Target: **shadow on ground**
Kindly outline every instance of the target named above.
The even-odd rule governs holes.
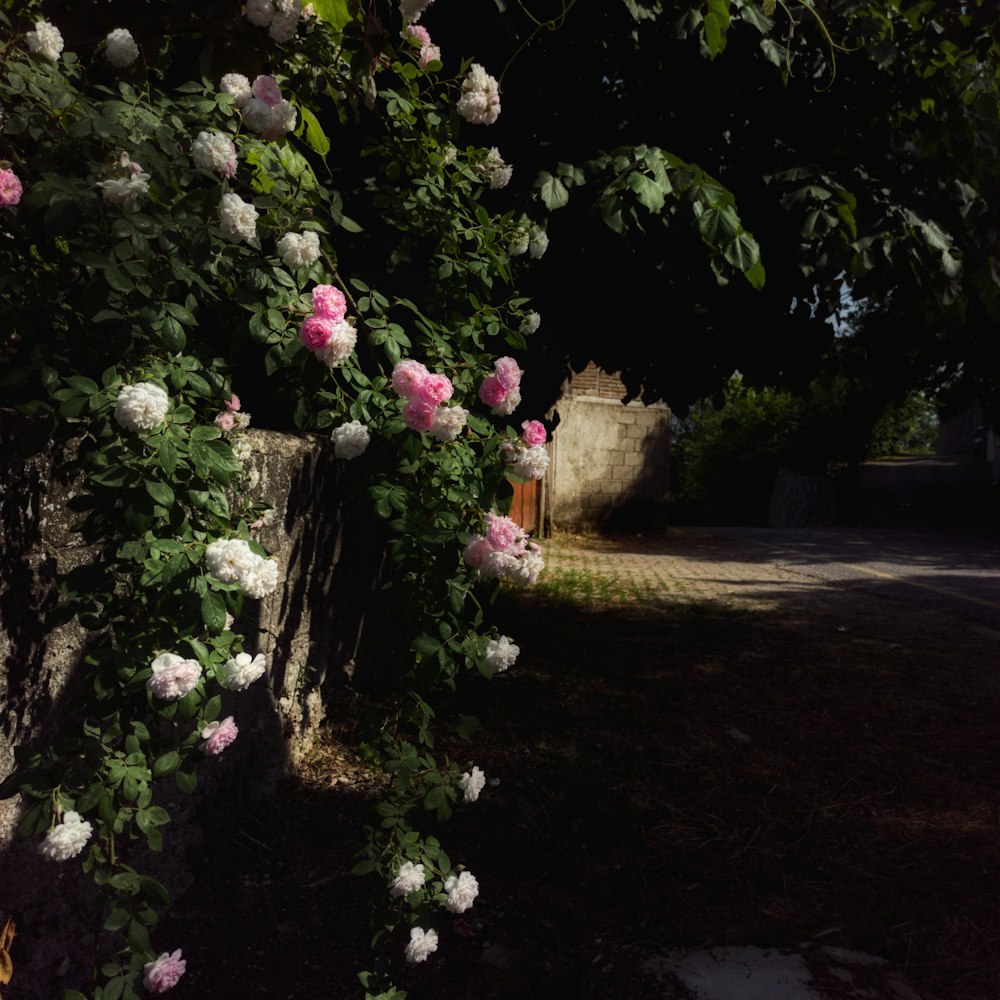
[[[667,947],[742,944],[794,947],[807,940],[881,955],[902,969],[926,1000],[993,1000],[1000,995],[1000,756],[995,636],[960,626],[946,611],[922,610],[916,620],[906,603],[830,589],[823,599],[775,587],[768,608],[748,610],[717,602],[570,603],[544,586],[528,595],[504,594],[497,618],[524,651],[513,669],[442,709],[443,719],[474,711],[486,728],[468,743],[453,737],[437,750],[500,779],[440,833],[454,862],[465,864],[479,879],[481,897],[462,919],[441,912],[439,950],[425,965],[399,970],[411,1000],[609,1000],[684,996],[645,977],[642,965]],[[161,950],[184,948],[189,972],[171,994],[177,1000],[211,995],[303,1000],[347,1000],[355,995],[355,972],[368,966],[367,884],[348,874],[360,825],[369,819],[374,783],[350,751],[352,714],[346,703],[325,744],[265,806],[220,795],[206,820],[207,840],[197,860],[198,880],[153,935]]]

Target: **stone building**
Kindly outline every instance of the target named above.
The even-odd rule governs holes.
[[[601,525],[628,506],[649,506],[666,500],[672,414],[666,403],[645,404],[639,399],[623,405],[626,389],[617,374],[608,374],[592,363],[571,378],[555,408],[560,420],[549,446],[551,462],[542,492],[545,525],[563,528]]]

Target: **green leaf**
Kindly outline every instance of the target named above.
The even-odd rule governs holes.
[[[139,788],[138,783],[133,774],[127,773],[124,779],[122,787],[122,792],[124,799],[128,802],[133,802],[138,798],[139,792]]]
[[[75,375],[67,378],[66,381],[69,385],[88,395],[96,394],[99,390],[97,384],[90,379],[83,376]]]
[[[191,441],[200,441],[218,439],[221,435],[221,431],[214,426],[208,425],[201,425],[193,428],[190,435]]]
[[[161,468],[168,476],[172,476],[176,468],[178,455],[176,446],[170,439],[164,438],[157,451],[157,460]]]
[[[173,316],[166,316],[163,321],[160,333],[160,338],[165,348],[173,354],[183,350],[187,342],[186,334],[181,324]]]
[[[176,751],[169,751],[158,758],[154,763],[152,771],[154,778],[161,778],[175,772],[180,764],[180,754]]]
[[[423,805],[426,810],[437,809],[446,802],[446,792],[443,786],[439,785],[430,789],[424,799]]]
[[[743,273],[754,288],[759,290],[764,287],[765,281],[765,269],[761,261],[759,260]]]
[[[727,245],[724,250],[724,258],[735,267],[744,272],[748,272],[752,266],[760,261],[760,252],[758,244],[749,233],[744,232],[740,234]]]
[[[225,601],[221,595],[213,591],[208,591],[201,600],[201,614],[203,622],[211,633],[218,634],[224,631],[227,612]]]
[[[127,941],[134,952],[143,953],[152,953],[148,930],[137,921],[133,921],[127,934]]]
[[[97,805],[104,790],[103,784],[96,783],[85,790],[76,798],[75,805],[76,811],[80,813],[85,813],[90,811]]]
[[[705,39],[711,59],[713,59],[725,48],[725,35],[730,23],[729,9],[731,0],[707,0],[707,11],[704,17],[704,25]]]
[[[347,0],[313,0],[313,8],[318,19],[329,24],[336,30],[342,29],[353,20]]]
[[[127,892],[131,894],[139,891],[140,885],[138,877],[134,872],[126,871],[113,875],[109,881],[111,886],[121,892]]]
[[[112,909],[104,925],[105,930],[112,932],[119,930],[125,926],[130,921],[130,915],[125,909],[116,908]]]
[[[139,880],[141,888],[145,896],[157,904],[162,905],[166,904],[169,899],[169,895],[165,887],[155,879],[149,876],[140,875]]]
[[[423,634],[416,637],[411,644],[411,649],[424,655],[432,655],[437,653],[440,649],[442,645],[441,641],[430,636]]]
[[[161,831],[157,827],[151,826],[146,832],[147,843],[151,851],[158,852],[162,850],[163,839]]]
[[[662,210],[665,200],[665,194],[660,185],[646,175],[634,170],[628,177],[629,187],[635,192],[640,203],[650,211],[657,214]]]
[[[147,491],[154,501],[164,507],[169,508],[173,506],[174,502],[174,493],[172,489],[168,484],[152,480],[146,480],[145,485]]]
[[[218,717],[221,710],[222,700],[220,695],[215,695],[207,702],[203,710],[202,714],[206,723],[214,722]]]
[[[303,122],[295,134],[300,136],[304,128],[306,143],[324,159],[332,147],[330,141],[315,115],[307,107],[297,104]]]
[[[113,290],[126,293],[131,292],[134,286],[132,281],[127,278],[116,266],[112,265],[107,267],[104,271],[105,280]]]
[[[168,313],[184,325],[193,326],[197,326],[197,320],[193,314],[185,307],[177,303],[167,303],[165,307]]]
[[[179,770],[175,772],[175,781],[178,788],[183,794],[192,794],[197,786],[197,775],[193,772],[188,772]]]
[[[547,208],[551,211],[567,205],[569,198],[569,192],[563,181],[547,172],[541,172],[535,185],[539,190],[541,199]]]

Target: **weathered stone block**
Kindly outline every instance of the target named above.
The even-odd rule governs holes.
[[[244,433],[253,453],[248,461],[252,495],[269,503],[275,511],[256,536],[280,564],[283,582],[272,596],[260,602],[247,601],[244,618],[236,623],[248,649],[268,655],[268,677],[241,694],[224,692],[223,714],[236,714],[241,736],[221,759],[200,769],[199,796],[209,795],[222,783],[254,796],[271,792],[290,760],[305,751],[330,702],[345,687],[357,648],[366,606],[381,569],[382,541],[363,493],[356,509],[344,501],[347,471],[327,438],[252,430]],[[59,577],[94,554],[71,529],[76,519],[67,502],[82,487],[60,473],[72,446],[32,441],[20,419],[8,413],[0,422],[0,525],[3,535],[3,561],[0,576],[0,780],[12,770],[14,746],[47,745],[63,724],[67,702],[87,679],[81,661],[90,636],[76,621],[50,630],[45,621],[57,603]],[[68,956],[71,968],[87,961],[90,886],[76,865],[45,863],[36,853],[37,844],[13,841],[20,808],[17,798],[0,802],[0,917],[14,914],[21,930],[17,984],[39,996],[57,996],[67,984],[57,973]],[[167,828],[164,856],[151,856],[146,867],[178,894],[192,881],[184,852],[197,840],[196,799],[169,802],[175,821]]]

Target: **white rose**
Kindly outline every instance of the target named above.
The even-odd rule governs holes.
[[[334,450],[336,457],[348,460],[358,457],[365,451],[370,441],[370,434],[368,430],[360,421],[354,420],[339,426],[332,431],[332,437],[335,443]]]
[[[270,24],[268,33],[272,40],[280,44],[288,43],[296,36],[299,18],[298,13],[291,15],[283,13],[277,13]]]
[[[508,636],[500,636],[498,640],[491,640],[487,643],[484,660],[485,665],[494,672],[502,672],[510,668],[516,660],[520,652],[519,647],[512,642]]]
[[[223,583],[240,582],[252,568],[255,560],[259,558],[250,548],[248,543],[241,539],[220,539],[209,544],[206,549],[205,558],[210,573]]]
[[[262,653],[252,657],[249,653],[241,652],[234,657],[226,661],[217,671],[216,677],[220,685],[228,690],[239,691],[245,690],[266,672],[266,659]]]
[[[539,229],[532,237],[529,246],[530,256],[535,259],[542,257],[548,248],[549,240],[547,233],[543,230]]]
[[[58,61],[64,47],[63,39],[58,29],[48,21],[40,20],[35,22],[35,30],[26,34],[29,51],[53,62]]]
[[[237,169],[236,149],[231,139],[222,133],[201,131],[192,143],[191,154],[197,166],[228,178],[234,177]]]
[[[39,853],[50,860],[64,861],[81,853],[92,834],[92,827],[89,822],[81,820],[79,813],[71,810],[64,813],[62,822],[50,830],[38,848]]]
[[[279,240],[276,246],[277,251],[286,265],[293,268],[299,268],[309,266],[319,259],[321,251],[318,234],[309,230],[300,234],[294,233],[288,233]]]
[[[425,9],[432,4],[435,0],[400,0],[399,7],[404,23],[414,23],[418,21]]]
[[[485,69],[478,63],[473,63],[462,85],[462,94],[457,104],[458,113],[471,123],[489,125],[496,121],[500,113],[499,85],[495,78],[486,73]]]
[[[500,189],[506,186],[512,177],[513,167],[505,163],[497,147],[492,147],[489,151],[485,160],[478,170],[487,180],[492,189]]]
[[[234,104],[238,109],[243,107],[252,99],[252,90],[250,82],[246,76],[236,73],[224,74],[220,82],[220,91],[234,96]]]
[[[522,334],[530,335],[537,331],[540,326],[541,320],[540,314],[536,311],[530,311],[525,317],[520,325],[519,330]]]
[[[109,33],[105,40],[105,56],[107,60],[113,67],[121,69],[131,65],[139,57],[139,50],[130,32],[123,28],[116,28]]]
[[[140,196],[148,193],[150,177],[145,172],[137,172],[122,178],[115,178],[99,182],[96,185],[101,188],[104,200],[111,204],[122,205]]]
[[[115,404],[114,416],[119,425],[131,432],[136,432],[152,430],[164,421],[169,405],[169,397],[163,389],[153,383],[142,383],[135,385],[125,385],[120,390]]]
[[[460,914],[471,908],[479,892],[478,880],[469,871],[463,871],[457,876],[450,874],[444,883],[444,889],[448,896],[447,901],[443,904],[449,912]]]
[[[459,405],[453,406],[438,406],[435,411],[434,420],[429,430],[432,437],[441,442],[448,442],[456,439],[460,434],[466,425],[469,411]]]
[[[464,772],[458,783],[459,788],[464,791],[464,802],[469,803],[476,802],[486,782],[485,773],[477,766],[473,766],[471,772]]]
[[[245,201],[237,194],[229,192],[222,196],[220,203],[220,226],[225,237],[233,243],[246,242],[250,243],[256,241],[256,221],[259,214],[252,204]]]
[[[395,879],[389,885],[390,896],[395,897],[405,896],[419,889],[424,885],[426,876],[423,865],[407,861],[402,864]]]
[[[275,561],[254,555],[254,562],[239,582],[243,594],[252,598],[262,598],[268,596],[278,587],[278,567]]]
[[[314,352],[317,358],[323,361],[331,368],[340,366],[348,358],[355,348],[357,340],[357,333],[354,327],[346,320],[341,320],[333,325],[333,333],[325,344]]]
[[[410,940],[405,947],[405,957],[407,962],[416,964],[425,961],[438,947],[438,934],[432,929],[426,931],[419,927],[412,927],[410,933]]]
[[[521,399],[520,389],[516,388],[509,391],[506,397],[499,403],[491,408],[491,413],[495,415],[505,416],[509,416],[520,403]]]
[[[267,27],[271,22],[274,16],[274,8],[271,0],[248,0],[246,7],[246,15],[249,22],[260,27]]]
[[[529,245],[529,234],[524,228],[518,227],[512,234],[508,247],[508,251],[511,256],[517,256],[522,255],[528,251]]]
[[[526,480],[537,480],[543,477],[549,466],[549,458],[545,445],[538,445],[528,448],[521,447],[516,450],[513,461],[512,468],[517,475]]]

